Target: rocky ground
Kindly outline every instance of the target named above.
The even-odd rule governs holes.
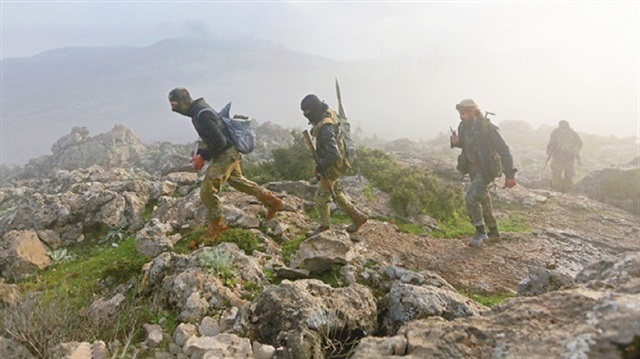
[[[91,147],[82,131],[57,144],[55,157],[31,163],[27,176],[5,182],[0,190],[0,266],[4,279],[0,281],[0,302],[12,307],[20,301],[14,282],[51,266],[48,250],[84,241],[83,231],[98,224],[125,229],[135,233],[137,250],[151,259],[143,268],[144,282],[135,284],[158,293],[168,306],[175,309],[180,324],[174,333],[162,333],[162,327],[147,325],[148,339],[138,348],[149,357],[210,358],[218,357],[303,358],[328,356],[325,338],[347,333],[361,343],[348,351],[353,358],[443,357],[519,358],[524,357],[633,357],[640,354],[640,218],[635,214],[577,193],[564,194],[520,185],[508,190],[499,185],[491,190],[499,223],[518,217],[528,225],[517,231],[502,230],[501,240],[490,240],[477,249],[467,246],[471,234],[446,238],[436,236],[438,224],[427,218],[413,220],[429,230],[420,235],[405,233],[392,221],[388,195],[371,188],[365,179],[347,178],[342,182],[349,197],[373,217],[355,235],[345,233],[346,224],[335,224],[334,230],[303,242],[287,267],[281,248],[316,225],[304,211],[311,207],[315,187],[306,181],[270,183],[266,185],[288,203],[273,221],[264,221],[264,207],[254,198],[229,188],[221,194],[229,226],[257,232],[263,249],[246,255],[235,244],[223,243],[217,248],[233,258],[241,284],[231,286],[205,270],[200,257],[208,248],[200,248],[188,254],[176,254],[171,249],[183,239],[177,231],[206,224],[198,190],[200,178],[192,172],[159,173],[180,164],[179,147],[162,152],[162,145],[147,150],[128,130],[116,126],[110,135],[126,133],[128,140],[116,152],[98,154],[110,168],[95,165],[84,169],[48,170],[66,162],[64,154],[85,152]],[[114,312],[125,297],[116,289],[95,300],[88,313]],[[458,180],[450,170],[450,159],[413,159],[409,155],[403,163],[425,165],[449,180]],[[339,263],[341,287],[332,288],[309,275]],[[502,295],[513,297],[490,309],[461,294]],[[96,358],[105,353],[104,343],[65,345],[68,356],[93,350]],[[2,351],[29,359],[25,349],[6,336],[0,340]],[[137,161],[157,170],[151,174],[142,169],[117,167],[117,157],[128,166]],[[277,285],[270,285],[264,270],[274,271],[287,278]],[[256,298],[247,299],[248,282],[265,287]],[[171,167],[157,158],[175,158],[175,166]],[[163,341],[170,341],[169,348],[152,350]],[[143,157],[146,152],[160,151],[166,155]],[[146,217],[151,203],[154,210]]]

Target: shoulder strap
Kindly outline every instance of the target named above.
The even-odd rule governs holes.
[[[200,114],[203,112],[208,111],[214,113],[215,113],[212,109],[206,108],[204,108],[199,111],[198,112],[196,115],[196,119],[199,118]]]

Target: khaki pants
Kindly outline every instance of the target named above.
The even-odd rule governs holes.
[[[319,216],[319,225],[327,227],[331,225],[330,210],[330,203],[332,199],[330,192],[324,181],[320,181],[318,189],[315,196],[315,203]],[[342,211],[348,214],[352,212],[355,207],[343,192],[339,179],[330,180],[336,195],[336,203]]]
[[[201,186],[200,197],[203,203],[209,209],[209,219],[212,221],[222,216],[222,211],[218,195],[223,184],[227,182],[236,189],[244,193],[254,196],[261,201],[270,192],[259,186],[259,185],[243,176],[240,162],[241,156],[234,146],[223,153],[217,158],[207,167],[205,177]]]
[[[575,174],[574,165],[574,159],[558,159],[554,157],[551,162],[550,167],[552,171],[552,178],[551,185],[553,189],[559,191],[563,192],[567,192],[571,190],[573,186],[573,182],[572,179]]]

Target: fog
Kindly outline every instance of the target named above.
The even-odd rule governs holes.
[[[367,134],[376,134],[384,138],[408,137],[414,139],[432,137],[458,122],[454,104],[464,98],[473,98],[485,110],[496,112],[494,123],[506,120],[525,120],[533,126],[556,125],[559,120],[568,120],[576,130],[602,135],[639,136],[639,79],[640,5],[636,2],[451,2],[261,2],[12,2],[2,1],[0,59],[29,57],[51,49],[82,46],[148,46],[163,39],[187,36],[247,40],[264,40],[293,51],[320,56],[350,65],[357,64],[357,71],[339,73],[348,113]],[[298,109],[300,97],[297,93],[269,107],[286,109],[284,127],[295,121],[302,122]],[[300,90],[302,95],[313,91],[334,106],[333,77]],[[398,116],[376,117],[378,107],[394,108]],[[175,121],[175,114],[165,111],[164,120]],[[278,84],[252,84],[261,88]],[[1,96],[2,108],[10,106]],[[28,121],[28,111],[21,121]],[[2,85],[2,92],[11,90]]]

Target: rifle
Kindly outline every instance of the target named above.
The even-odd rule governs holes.
[[[315,162],[319,171],[321,181],[323,182],[329,191],[333,200],[333,201],[337,203],[337,198],[333,188],[333,186],[327,175],[326,171],[321,169],[319,165],[320,159],[314,147],[309,134],[307,130],[303,130],[303,134],[307,147]]]
[[[451,128],[453,127],[449,126],[452,136],[457,136],[456,131]],[[450,143],[450,147],[453,148],[454,148],[454,147],[453,143]]]
[[[489,115],[491,115],[495,116],[497,114],[487,111],[485,111],[484,116],[486,118],[488,118]]]
[[[338,101],[338,116],[341,120],[343,119],[347,121],[346,113],[343,106],[340,88],[337,77],[336,76],[335,81],[336,93]],[[358,174],[358,181],[360,182],[362,181],[361,176],[361,172],[359,164],[357,160],[354,160],[355,164],[357,167],[356,171]],[[354,163],[351,163],[353,158],[351,157],[352,153],[348,153],[347,156],[351,165],[354,165]],[[342,125],[342,121],[341,122]]]
[[[335,83],[336,91],[339,107],[339,109],[338,116],[342,118],[346,118],[346,114],[343,106],[342,101],[341,95],[340,88],[337,77],[335,79]]]

